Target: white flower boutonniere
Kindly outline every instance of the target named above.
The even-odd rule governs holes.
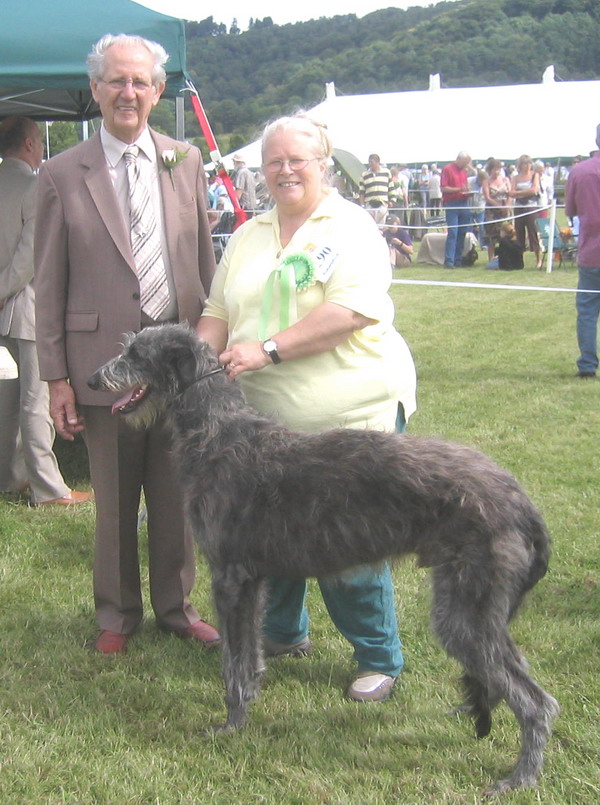
[[[173,174],[174,169],[186,158],[189,148],[185,151],[181,151],[178,149],[167,149],[162,152],[161,156],[164,168],[169,172],[169,175],[173,189],[175,189],[174,177]]]

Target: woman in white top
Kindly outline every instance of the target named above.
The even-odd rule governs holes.
[[[517,160],[517,173],[511,178],[511,189],[509,194],[514,200],[515,228],[518,242],[525,250],[526,244],[526,232],[529,240],[529,250],[534,252],[536,256],[537,267],[540,268],[542,263],[542,256],[535,222],[540,206],[539,198],[540,190],[539,174],[535,173],[533,169],[533,161],[530,156],[524,154]]]

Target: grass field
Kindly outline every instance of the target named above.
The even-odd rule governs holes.
[[[341,693],[353,670],[350,649],[331,626],[314,586],[309,594],[315,654],[309,659],[272,661],[248,728],[239,734],[204,737],[202,730],[225,715],[218,655],[157,632],[149,615],[124,658],[103,658],[91,650],[96,631],[91,596],[93,505],[57,511],[31,509],[22,498],[0,496],[0,804],[7,805],[200,805],[204,803],[296,805],[432,805],[477,803],[486,784],[508,772],[518,749],[518,726],[504,705],[498,708],[491,737],[477,742],[468,719],[446,714],[458,700],[458,668],[437,646],[428,629],[429,577],[409,561],[396,567],[397,603],[407,665],[390,703],[368,706],[345,702]],[[536,587],[512,629],[531,664],[533,674],[562,704],[539,789],[505,795],[505,804],[583,805],[600,802],[600,683],[599,679],[600,541],[598,522],[599,427],[598,382],[575,379],[574,295],[569,293],[407,285],[393,285],[398,327],[412,347],[419,374],[419,409],[410,422],[411,433],[435,434],[481,448],[517,476],[545,514],[555,544],[550,574]],[[484,255],[476,267],[451,271],[416,265],[395,273],[396,278],[573,288],[577,277],[574,268],[547,275],[532,268],[510,273],[484,271]],[[80,488],[88,484],[82,444],[56,446],[68,480]],[[207,574],[201,559],[194,600],[203,615],[212,612]]]

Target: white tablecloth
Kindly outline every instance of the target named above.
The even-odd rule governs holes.
[[[445,258],[446,233],[437,232],[425,234],[422,240],[416,260],[419,263],[426,263],[434,265],[443,265]],[[463,252],[463,256],[468,253],[473,246],[477,246],[477,240],[473,233],[467,233],[465,237]]]

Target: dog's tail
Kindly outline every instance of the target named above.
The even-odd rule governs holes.
[[[486,736],[490,733],[492,724],[492,705],[490,704],[488,690],[479,680],[469,674],[464,674],[461,679],[464,695],[464,705],[459,709],[467,711],[474,720],[477,738],[482,738]]]

